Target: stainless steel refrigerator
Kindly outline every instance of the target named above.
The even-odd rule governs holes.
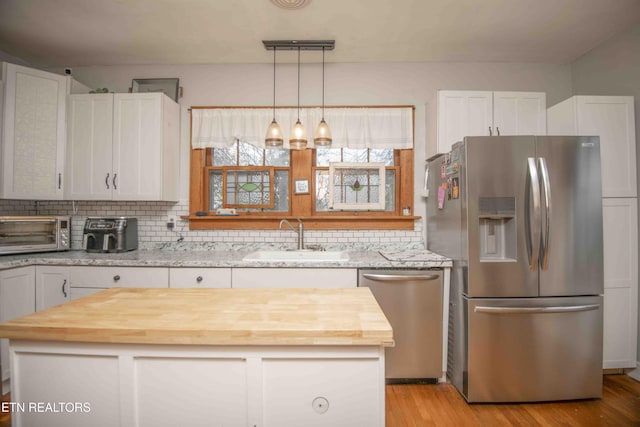
[[[448,372],[451,381],[468,402],[546,401],[602,397],[603,311],[603,242],[599,137],[505,136],[501,137],[467,137],[455,145],[450,153],[431,160],[428,165],[427,240],[429,249],[453,259],[450,306]]]

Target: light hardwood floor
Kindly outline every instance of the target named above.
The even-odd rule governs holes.
[[[625,375],[605,375],[603,383],[603,399],[575,401],[518,404],[468,404],[451,384],[423,385],[386,385],[386,427],[461,426],[564,426],[568,427],[589,426],[640,426],[640,383]]]
[[[568,427],[597,426],[640,426],[640,383],[625,375],[605,375],[603,383],[603,399],[563,402],[527,404],[467,404],[454,387],[450,384],[406,385],[386,385],[386,427],[463,426],[481,426],[485,427],[502,426],[564,426]],[[10,427],[10,414],[0,412],[0,427]],[[9,401],[9,395],[5,395],[2,400]]]

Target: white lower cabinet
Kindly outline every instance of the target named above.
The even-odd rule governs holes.
[[[133,359],[134,371],[134,394],[137,398],[135,426],[188,426],[192,427],[225,426],[246,426],[248,414],[247,377],[247,359],[237,358],[199,358],[151,357],[137,357]],[[179,408],[179,410],[167,411],[167,408]]]
[[[263,359],[264,427],[291,426],[302,426],[309,427],[320,426],[343,427],[379,425],[380,414],[379,399],[380,381],[378,360],[372,359],[337,360],[279,359]]]
[[[172,288],[231,288],[231,268],[170,268],[169,273],[169,286]]]
[[[36,286],[35,295],[36,300],[35,305],[37,311],[68,302],[70,299],[69,267],[57,266],[36,266],[35,281]]]
[[[304,268],[234,268],[232,271],[232,288],[266,288],[270,287],[279,288],[348,288],[357,286],[357,269]]]
[[[35,266],[28,266],[0,271],[0,322],[5,322],[35,312]],[[11,376],[9,360],[9,343],[7,339],[0,339],[0,364],[2,383],[2,394],[9,392],[9,380]]]
[[[102,290],[114,287],[139,288],[169,288],[169,268],[161,267],[113,267],[91,266],[78,266],[76,267],[69,267],[70,295],[72,300],[98,292]]]
[[[637,198],[604,198],[603,202],[604,254],[604,318],[603,367],[607,369],[636,368],[638,331],[637,321],[638,311],[638,229]]]

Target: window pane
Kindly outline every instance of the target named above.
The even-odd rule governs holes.
[[[329,170],[316,170],[315,190],[316,200],[316,211],[329,211]]]
[[[219,208],[223,208],[222,199],[222,171],[211,171],[209,177],[209,211],[214,211]]]
[[[265,155],[265,166],[290,166],[290,151],[286,149],[264,149]]]
[[[368,162],[368,149],[347,149],[346,147],[343,151],[343,157],[342,162]]]
[[[395,186],[395,170],[387,170],[385,176],[385,211],[395,211],[395,195],[396,197],[395,191],[396,187]]]
[[[289,170],[276,170],[275,172],[274,205],[274,209],[263,209],[265,211],[289,212]]]
[[[381,162],[385,164],[385,166],[394,166],[394,149],[370,149],[369,158],[369,162]]]
[[[237,166],[237,160],[236,156],[237,152],[237,147],[235,143],[233,146],[224,149],[212,148],[212,155],[213,159],[212,162],[212,166]]]
[[[270,175],[268,170],[230,170],[226,172],[226,201],[225,199],[226,206],[233,207],[265,207],[255,205],[269,205],[271,202],[270,189]]]
[[[341,148],[316,148],[316,166],[329,166],[329,162],[337,162],[341,161]]]
[[[264,159],[264,149],[259,148],[247,143],[239,142],[238,143],[239,166],[262,166]]]

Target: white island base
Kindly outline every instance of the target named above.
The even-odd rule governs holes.
[[[383,427],[385,418],[384,346],[210,346],[83,343],[11,340],[12,380],[12,427],[87,427],[158,427],[162,426],[217,427],[243,426],[256,427],[318,426],[335,427]]]

